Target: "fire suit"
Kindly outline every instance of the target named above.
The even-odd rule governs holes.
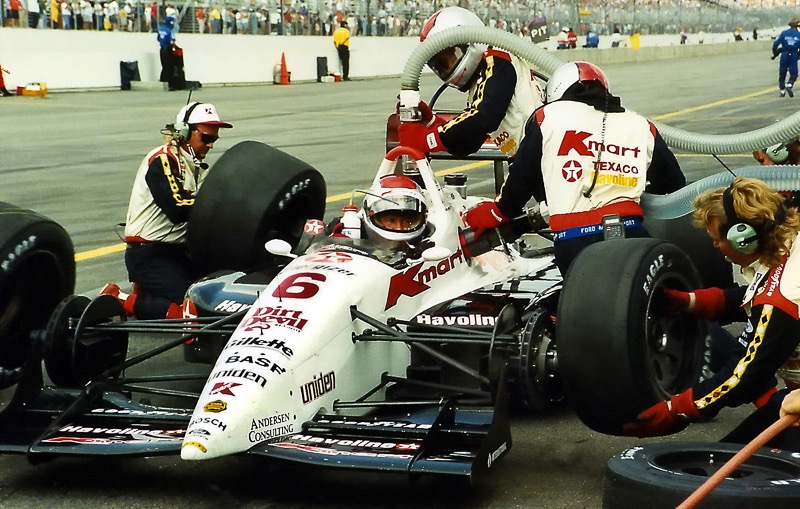
[[[506,52],[490,48],[484,55],[484,59],[477,71],[477,79],[472,82],[469,88],[467,106],[464,112],[448,122],[441,128],[440,139],[450,153],[457,155],[468,155],[477,151],[487,140],[487,136],[506,156],[511,157],[515,154],[524,135],[525,123],[533,111],[542,104],[543,96],[541,86],[528,65],[517,57]]]
[[[787,86],[791,89],[798,76],[798,51],[800,48],[800,32],[795,26],[782,32],[775,40],[772,47],[773,55],[776,56],[780,53],[779,66],[779,88],[782,92]],[[786,82],[787,71],[790,79]]]
[[[777,267],[770,269],[757,262],[742,269],[742,274],[749,286],[725,290],[724,295],[725,313],[721,319],[722,323],[745,321],[745,328],[737,340],[744,347],[740,358],[732,358],[722,371],[725,375],[707,381],[694,391],[695,403],[702,416],[707,419],[717,414],[725,406],[732,407],[755,401],[774,385],[776,373],[784,379],[789,388],[800,387],[800,302],[800,243],[794,242],[790,252]]]
[[[154,149],[143,159],[135,178],[128,208],[125,232],[126,249],[125,260],[129,278],[136,286],[137,297],[134,304],[134,315],[139,319],[164,318],[171,304],[180,305],[188,287],[201,276],[198,268],[189,258],[186,249],[187,220],[195,201],[195,195],[207,173],[206,165],[198,162],[173,141]]]
[[[625,221],[626,235],[632,237],[650,236],[642,226],[642,210],[639,201],[643,191],[660,194],[673,192],[685,185],[685,178],[675,158],[653,125],[646,118],[622,108],[617,97],[594,91],[579,97],[568,96],[537,109],[528,125],[525,136],[496,202],[498,209],[507,217],[516,217],[530,198],[547,202],[550,225],[554,233],[556,262],[563,274],[579,251],[590,244],[602,240],[601,220],[605,215],[620,214]]]

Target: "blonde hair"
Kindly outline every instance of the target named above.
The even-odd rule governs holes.
[[[765,182],[752,178],[736,177],[730,188],[730,192],[735,212],[739,219],[759,230],[769,221],[775,221],[775,217],[784,205],[785,197],[780,193],[768,187]],[[788,251],[800,228],[800,215],[796,208],[787,208],[784,219],[770,231],[760,237],[756,252],[761,262],[770,267],[776,267]],[[700,228],[707,227],[714,217],[719,221],[721,238],[725,238],[724,230],[731,226],[723,205],[723,194],[726,188],[707,190],[694,199],[693,223]]]

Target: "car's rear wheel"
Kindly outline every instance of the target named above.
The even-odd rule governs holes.
[[[311,218],[322,219],[325,211],[326,199],[326,186],[323,176],[308,164],[278,149],[256,141],[245,141],[234,146],[224,153],[210,170],[200,190],[188,224],[188,247],[190,255],[207,273],[225,269],[246,271],[269,265],[274,259],[264,248],[265,241],[274,238],[281,238],[296,246],[302,235],[305,221]]]
[[[6,203],[0,202],[0,367],[13,369],[22,366],[29,349],[31,331],[45,328],[51,313],[62,299],[74,291],[76,274],[73,244],[67,232],[54,221],[38,213]]]
[[[671,443],[649,444],[628,449],[608,460],[604,482],[603,505],[604,509],[621,509],[646,507],[651,509],[674,508],[680,504],[739,451],[740,444],[713,443]],[[800,484],[796,483],[800,475],[800,458],[797,453],[775,449],[760,448],[755,453],[704,498],[698,507],[726,509],[776,509],[800,507]]]
[[[700,278],[690,259],[679,247],[662,240],[644,238],[605,241],[590,246],[581,252],[569,269],[559,301],[556,330],[558,366],[566,397],[581,420],[592,429],[607,434],[622,435],[622,424],[634,421],[638,413],[655,403],[689,388],[697,379],[701,366],[705,334],[705,323],[688,314],[666,315],[657,306],[659,290],[665,288],[688,290],[698,288]]]

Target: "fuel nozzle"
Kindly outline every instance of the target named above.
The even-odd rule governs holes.
[[[419,106],[421,99],[419,91],[414,90],[401,90],[399,97],[398,115],[400,122],[418,122],[422,121],[422,113]]]

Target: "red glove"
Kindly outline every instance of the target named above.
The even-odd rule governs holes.
[[[420,122],[404,122],[400,124],[398,128],[399,140],[400,145],[416,149],[424,153],[446,151],[446,148],[440,139],[438,127],[442,124],[435,122],[429,127]]]
[[[717,321],[722,315],[724,311],[726,301],[724,293],[720,288],[709,288],[686,292],[677,290],[665,289],[662,290],[662,295],[666,312],[688,311],[694,315],[712,321]]]
[[[626,435],[642,438],[667,435],[681,431],[691,422],[698,421],[702,418],[694,402],[693,391],[690,389],[673,397],[667,401],[660,402],[637,415],[637,422],[624,424],[623,429]]]
[[[479,204],[466,212],[465,217],[467,224],[474,230],[475,238],[480,237],[485,230],[497,227],[504,223],[508,222],[510,219],[503,215],[494,201],[486,201]]]

